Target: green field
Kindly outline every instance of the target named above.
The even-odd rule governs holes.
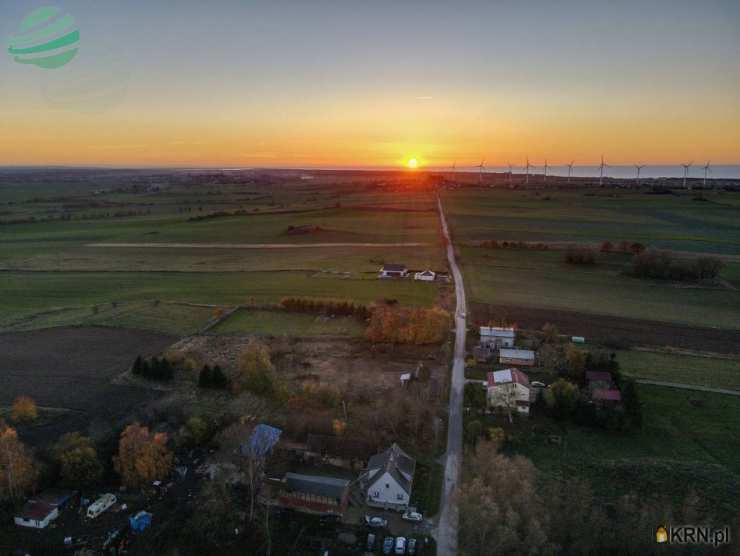
[[[619,351],[617,356],[622,372],[627,376],[652,380],[679,383],[717,388],[740,390],[740,360],[694,356],[681,354],[648,352],[637,350]]]
[[[288,295],[352,299],[366,304],[387,297],[408,304],[428,306],[434,304],[440,292],[437,284],[377,280],[377,269],[385,263],[404,263],[411,269],[446,270],[433,194],[422,192],[368,189],[375,177],[360,176],[347,180],[319,176],[309,183],[295,177],[277,177],[259,181],[247,175],[196,175],[174,172],[83,170],[56,178],[22,173],[0,180],[0,270],[4,294],[0,302],[0,329],[23,329],[76,324],[98,324],[139,327],[179,334],[195,333],[209,320],[213,309],[178,306],[167,302],[231,306],[239,304],[271,304]],[[297,244],[307,248],[249,249],[202,247],[95,247],[94,243]],[[317,243],[410,243],[423,246],[341,247],[315,247]],[[303,227],[309,233],[294,233],[290,230]],[[251,326],[236,319],[233,326]]]
[[[281,335],[307,337],[326,336],[346,336],[350,337],[362,335],[366,326],[353,317],[336,317],[332,318],[307,314],[293,313],[276,310],[261,310],[239,309],[208,332],[219,334],[248,334]]]
[[[705,202],[695,201],[690,194],[672,195],[651,195],[639,192],[591,190],[585,191],[512,191],[504,189],[482,190],[469,189],[444,193],[444,203],[454,242],[491,239],[532,241],[617,242],[624,240],[637,241],[655,248],[740,255],[740,195],[724,192],[705,192]]]
[[[548,251],[493,249],[474,247],[458,248],[469,301],[566,310],[733,329],[740,329],[740,291],[723,288],[678,287],[671,282],[646,280],[625,276],[622,272],[629,260],[624,255],[614,254],[604,258],[601,264],[591,267],[569,265],[563,261],[563,251]]]
[[[643,429],[635,434],[619,434],[567,424],[560,424],[544,417],[536,419],[542,427],[535,433],[531,422],[522,420],[514,429],[514,449],[530,458],[546,475],[556,477],[583,477],[591,482],[597,494],[610,498],[628,493],[668,494],[682,500],[691,485],[709,499],[716,513],[734,515],[740,502],[740,460],[737,456],[737,447],[740,442],[740,398],[725,395],[682,391],[661,387],[641,385],[639,391],[643,407]],[[562,435],[562,445],[557,445],[546,442],[548,433]]]

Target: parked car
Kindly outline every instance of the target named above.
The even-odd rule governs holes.
[[[417,539],[415,538],[409,538],[408,540],[407,549],[407,553],[410,555],[415,555],[417,551]]]
[[[414,508],[410,508],[406,510],[402,516],[402,519],[407,521],[414,522],[421,522],[423,519],[423,515],[415,510]]]
[[[366,515],[365,520],[368,526],[372,528],[382,528],[386,527],[388,523],[387,520],[381,517],[373,517]]]
[[[366,545],[367,547],[367,551],[372,552],[374,549],[376,537],[377,536],[373,533],[369,533],[367,537],[367,541]]]
[[[406,546],[407,542],[405,537],[397,537],[395,543],[395,554],[398,555],[404,555],[406,551]]]
[[[392,553],[394,546],[394,537],[390,536],[389,537],[385,537],[383,544],[383,554],[385,555],[389,555]]]

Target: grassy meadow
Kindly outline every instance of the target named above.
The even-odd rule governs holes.
[[[239,309],[210,330],[211,333],[222,334],[248,334],[283,335],[300,337],[339,336],[355,337],[363,335],[366,325],[351,317],[336,317],[332,318],[307,314],[288,313],[280,311],[264,310]]]
[[[484,303],[502,303],[513,305],[565,310],[732,329],[740,329],[740,290],[723,287],[684,287],[665,281],[638,279],[623,275],[623,270],[629,263],[629,256],[618,254],[604,255],[596,266],[578,266],[564,263],[562,251],[548,251],[493,249],[477,247],[458,248],[469,301]]]
[[[289,295],[350,299],[366,303],[389,297],[405,304],[431,306],[440,294],[438,284],[377,280],[377,269],[386,262],[400,262],[412,269],[446,270],[434,198],[430,193],[377,189],[377,178],[321,178],[305,182],[294,176],[260,178],[224,175],[193,175],[175,172],[99,171],[0,176],[0,269],[4,285],[0,308],[0,331],[80,324],[139,327],[184,335],[197,331],[209,320],[212,309],[182,305],[187,303],[220,306],[274,303]],[[197,244],[296,244],[303,247],[280,249],[197,248]],[[320,247],[320,243],[419,243],[423,246],[343,247]],[[102,247],[96,243],[184,243],[195,247]],[[232,322],[237,329],[253,326],[237,317]],[[261,323],[257,329],[280,326]]]
[[[513,450],[526,455],[549,477],[583,477],[591,482],[597,494],[610,499],[626,493],[667,494],[681,500],[691,484],[712,503],[714,512],[727,516],[734,514],[740,501],[740,461],[737,457],[737,446],[740,441],[740,398],[726,395],[683,391],[654,386],[640,385],[639,392],[643,406],[643,427],[639,432],[628,434],[608,433],[602,430],[586,428],[569,423],[559,423],[546,418],[517,421]],[[547,443],[548,434],[562,435],[562,445]]]
[[[740,391],[740,360],[731,358],[719,358],[687,355],[679,353],[651,352],[639,350],[629,350],[617,352],[617,359],[624,375],[636,378],[678,383],[715,388],[731,389]]]

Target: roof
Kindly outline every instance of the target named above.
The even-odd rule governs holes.
[[[33,501],[42,502],[54,507],[62,506],[77,494],[77,491],[56,489],[48,489],[33,497]]]
[[[388,472],[408,494],[410,494],[415,470],[415,460],[401,449],[395,442],[390,448],[382,452],[371,457],[368,463],[368,471],[379,471],[373,478],[369,486],[373,484],[382,477],[383,472]]]
[[[290,491],[299,492],[332,498],[341,499],[350,483],[348,480],[328,477],[298,474],[289,472],[285,474],[284,481],[287,487]]]
[[[593,381],[597,381],[612,382],[612,376],[610,372],[604,371],[586,371],[585,376],[588,382]]]
[[[621,401],[621,394],[619,390],[615,389],[595,389],[592,394],[592,399],[596,400],[615,401]]]
[[[480,336],[489,336],[511,338],[515,338],[515,331],[513,327],[490,327],[480,326]]]
[[[406,265],[400,264],[394,264],[390,263],[388,264],[384,264],[382,268],[383,271],[400,272],[406,271],[407,269]]]
[[[254,428],[250,437],[246,444],[241,446],[241,454],[245,456],[252,456],[263,457],[267,455],[277,443],[283,430],[264,424],[259,424]]]
[[[435,275],[435,272],[431,270],[425,270],[421,272],[417,272],[418,275],[433,276]]]
[[[534,360],[535,356],[534,351],[530,350],[522,349],[502,348],[498,351],[501,358],[519,359],[530,360]]]
[[[503,384],[512,383],[517,383],[525,386],[529,386],[529,380],[527,375],[523,372],[515,368],[514,368],[490,372],[488,374],[488,386],[490,387]]]
[[[18,517],[22,518],[23,520],[30,521],[32,520],[37,521],[43,521],[46,517],[57,509],[57,506],[52,505],[42,501],[34,500],[30,500],[25,503]]]

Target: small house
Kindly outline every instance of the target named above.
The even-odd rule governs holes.
[[[520,414],[529,415],[530,405],[530,385],[528,376],[517,368],[488,372],[487,389],[487,407],[493,411],[515,411]]]
[[[380,508],[401,511],[406,511],[410,502],[416,463],[414,459],[402,450],[397,444],[393,443],[391,447],[383,452],[371,457],[368,463],[368,468],[361,480],[366,496],[366,505]]]
[[[480,346],[486,346],[493,349],[510,348],[514,347],[515,337],[515,331],[513,327],[490,327],[482,326],[480,329]]]
[[[408,270],[406,266],[401,264],[385,264],[382,268],[381,266],[379,277],[382,278],[404,278],[408,276]]]
[[[514,349],[502,348],[499,352],[499,361],[501,364],[505,364],[527,366],[534,366],[535,362],[535,352],[531,350],[521,349]]]
[[[49,489],[30,499],[24,505],[20,513],[14,519],[15,524],[19,526],[36,528],[40,529],[48,527],[51,522],[57,519],[61,510],[71,504],[73,500],[77,499],[78,493],[74,491],[70,491],[54,489]]]
[[[350,481],[336,478],[292,473],[286,473],[279,486],[278,502],[280,506],[291,508],[301,511],[314,512],[324,514],[343,515],[348,505]]]
[[[434,281],[436,277],[436,273],[433,271],[428,269],[421,272],[414,273],[414,279],[418,281]]]
[[[585,376],[588,389],[591,392],[598,390],[607,390],[613,388],[613,381],[611,373],[604,371],[586,371]]]

